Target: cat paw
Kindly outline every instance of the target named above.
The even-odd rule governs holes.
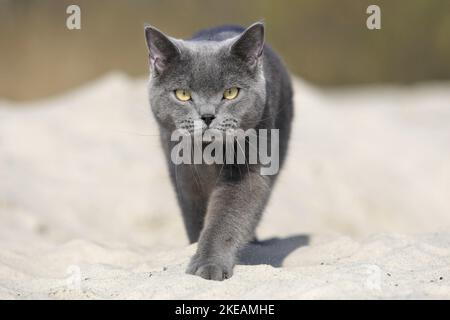
[[[186,271],[186,273],[202,277],[203,278],[209,280],[222,281],[231,277],[233,273],[233,266],[222,263],[211,261],[204,261],[193,258],[190,263]]]

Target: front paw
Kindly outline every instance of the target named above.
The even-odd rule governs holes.
[[[221,281],[227,279],[231,277],[233,273],[233,267],[235,265],[231,262],[225,262],[218,259],[205,259],[194,256],[191,260],[187,269],[186,273],[199,276],[205,279],[210,280]]]

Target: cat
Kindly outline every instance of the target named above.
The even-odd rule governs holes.
[[[195,122],[201,121],[203,127],[224,132],[231,129],[279,129],[278,145],[280,169],[286,157],[293,115],[292,87],[289,74],[281,60],[271,47],[264,42],[265,25],[258,21],[247,28],[231,25],[202,30],[187,40],[180,40],[166,35],[153,26],[145,26],[145,36],[149,54],[150,74],[148,86],[150,105],[159,127],[161,141],[166,158],[171,180],[175,189],[190,244],[198,242],[197,249],[185,272],[207,279],[222,281],[231,277],[240,249],[255,238],[255,230],[271,193],[277,175],[262,175],[259,171],[261,164],[174,164],[171,158],[171,151],[175,143],[170,137],[174,130],[181,129],[193,132]]]

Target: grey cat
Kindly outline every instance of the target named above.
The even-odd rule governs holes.
[[[170,153],[174,145],[170,134],[177,129],[194,130],[194,121],[203,121],[204,127],[224,131],[228,129],[279,129],[279,163],[280,169],[286,156],[293,112],[291,81],[287,71],[276,54],[264,41],[264,25],[258,22],[245,29],[238,26],[224,26],[201,31],[188,40],[181,40],[167,36],[151,25],[145,28],[150,64],[149,99],[152,110],[159,125],[162,144],[166,155],[171,179],[175,189],[190,243],[198,242],[197,250],[190,262],[186,272],[206,279],[223,280],[231,277],[239,249],[255,238],[255,230],[268,200],[277,175],[265,176],[260,174],[259,164],[185,164],[175,165],[171,160]]]

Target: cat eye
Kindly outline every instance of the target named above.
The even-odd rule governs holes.
[[[175,95],[178,100],[182,101],[186,101],[191,100],[191,92],[188,90],[182,89],[179,89],[175,90]]]
[[[231,87],[231,88],[225,90],[223,94],[223,98],[229,100],[235,99],[238,95],[239,91],[239,88],[235,87]]]

